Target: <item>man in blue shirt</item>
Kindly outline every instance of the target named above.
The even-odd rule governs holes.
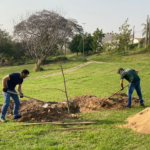
[[[13,119],[16,119],[21,118],[21,115],[18,115],[19,105],[20,104],[19,100],[18,95],[12,94],[7,92],[10,92],[8,91],[15,93],[17,93],[15,89],[15,88],[17,84],[17,88],[20,95],[21,95],[20,98],[23,98],[23,94],[21,88],[22,82],[23,84],[23,79],[27,77],[29,75],[29,71],[25,69],[20,72],[22,73],[12,73],[3,78],[2,81],[3,93],[4,99],[4,103],[2,108],[1,111],[0,121],[2,122],[6,122],[5,117],[10,101],[10,96],[13,99],[14,103],[13,115]]]

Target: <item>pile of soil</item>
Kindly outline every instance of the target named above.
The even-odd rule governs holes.
[[[17,120],[18,121],[31,121],[46,122],[62,120],[69,118],[75,118],[79,117],[74,113],[84,112],[88,112],[99,111],[102,109],[112,109],[110,110],[119,109],[125,109],[122,104],[125,104],[127,101],[127,95],[123,93],[119,93],[114,96],[114,97],[110,99],[104,98],[100,98],[93,95],[85,95],[79,96],[72,98],[69,100],[70,112],[74,114],[68,114],[67,111],[67,105],[66,101],[63,101],[58,103],[46,102],[35,100],[27,100],[29,101],[24,100],[20,100],[19,114],[23,115],[21,116],[23,117]],[[8,115],[11,119],[13,112],[13,102],[11,99],[10,105],[7,112],[7,117]],[[138,104],[138,99],[134,97],[132,99],[132,106],[134,106],[137,102]],[[3,105],[0,105],[0,111],[2,106]]]
[[[64,120],[64,119],[72,117],[72,114],[68,114],[67,111],[63,111],[62,108],[58,108],[57,105],[58,104],[51,104],[50,102],[46,102],[37,100],[20,100],[19,113],[19,114],[23,116],[19,119],[16,120],[19,121],[30,121],[47,122],[56,121],[60,120]],[[10,104],[10,105],[7,112],[7,114],[11,119],[13,116],[13,107],[14,103],[11,99]],[[45,106],[46,104],[46,108]]]
[[[149,134],[150,134],[150,107],[147,108],[140,112],[128,118],[127,119],[126,121],[129,123],[125,125],[121,125],[118,127],[125,128],[130,128],[135,131],[140,133]]]
[[[117,93],[116,95],[109,99],[107,99],[107,97],[100,98],[93,95],[84,95],[75,97],[70,99],[70,101],[73,101],[70,106],[73,113],[80,112],[87,112],[98,111],[102,109],[108,109],[115,110],[124,109],[126,108],[122,105],[127,103],[127,95],[123,93]],[[133,97],[132,98],[132,106],[133,106],[140,101],[137,98]]]

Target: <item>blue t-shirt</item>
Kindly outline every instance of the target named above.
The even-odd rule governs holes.
[[[13,73],[9,74],[10,81],[9,79],[6,83],[6,87],[11,90],[14,90],[17,84],[22,84],[23,80],[23,78],[20,78],[20,73]]]

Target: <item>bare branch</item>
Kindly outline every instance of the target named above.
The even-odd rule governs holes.
[[[19,40],[22,44],[23,42],[24,48],[25,50],[28,54],[34,61],[37,66],[40,66],[43,61],[46,57],[50,55],[51,56],[57,54],[57,45],[62,45],[66,42],[68,38],[70,38],[77,32],[81,32],[83,31],[82,27],[78,24],[76,20],[72,19],[67,19],[63,17],[60,13],[54,11],[46,10],[41,10],[43,11],[39,11],[26,15],[29,17],[21,17],[21,22],[15,25],[14,28],[14,35],[18,41]]]

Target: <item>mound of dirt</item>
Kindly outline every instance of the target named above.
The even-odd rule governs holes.
[[[19,120],[18,118],[17,121],[30,121],[47,122],[56,121],[61,120],[72,117],[72,114],[68,114],[67,111],[63,111],[62,108],[58,108],[57,105],[58,104],[52,104],[48,102],[46,102],[35,100],[20,100],[19,114],[23,115],[22,116]],[[13,112],[13,107],[14,103],[11,99],[10,104],[10,105],[7,112],[7,115],[11,117],[9,118],[12,118]]]
[[[127,119],[126,121],[129,123],[125,125],[121,125],[118,127],[125,128],[130,128],[135,131],[140,133],[149,134],[150,134],[150,107],[147,108],[140,112],[128,118]]]
[[[80,112],[84,112],[99,111],[101,109],[109,109],[113,110],[113,109],[117,110],[121,109],[125,109],[122,104],[126,104],[127,100],[127,95],[123,93],[117,93],[113,98],[107,99],[107,97],[101,98],[97,97],[93,95],[85,95],[74,97],[69,100],[74,102],[70,104],[71,109],[72,113]],[[138,104],[138,99],[134,97],[132,97],[132,106],[134,106],[137,102]]]
[[[58,103],[56,102],[55,104],[51,102],[46,102],[35,100],[27,100],[29,101],[24,100],[20,100],[19,114],[23,115],[21,116],[23,117],[17,120],[18,121],[32,121],[45,122],[63,120],[69,118],[77,118],[78,116],[73,114],[81,112],[87,112],[98,111],[102,109],[112,109],[110,110],[117,109],[125,109],[122,105],[122,104],[127,102],[127,95],[122,93],[119,93],[114,96],[114,97],[110,99],[104,98],[99,98],[93,95],[84,95],[75,97],[70,99],[69,102],[70,110],[72,114],[68,114],[67,111],[67,105],[66,101],[63,101]],[[8,109],[7,114],[11,119],[13,112],[13,102],[11,99],[10,105]],[[138,104],[138,99],[134,97],[132,99],[132,106],[134,106],[137,102]],[[0,105],[0,111],[1,109],[2,105],[1,107]]]

